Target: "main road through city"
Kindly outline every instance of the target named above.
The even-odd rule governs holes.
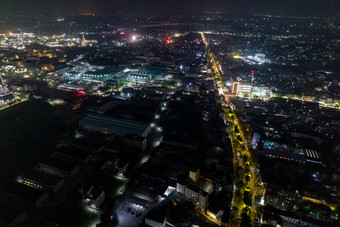
[[[232,143],[233,157],[234,177],[233,181],[234,185],[233,195],[231,207],[231,212],[228,226],[259,226],[262,221],[262,206],[264,202],[264,198],[265,188],[259,172],[259,166],[254,155],[250,152],[248,135],[245,129],[245,127],[238,119],[233,109],[235,109],[230,101],[226,91],[228,90],[222,81],[221,70],[217,60],[214,56],[209,47],[209,44],[205,37],[204,33],[201,33],[202,39],[205,45],[208,56],[210,61],[220,94],[224,103],[229,103],[225,109],[225,114],[224,118],[230,123],[228,128],[226,130],[228,133]]]

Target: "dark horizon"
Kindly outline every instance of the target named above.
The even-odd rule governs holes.
[[[169,0],[165,1],[147,0],[144,1],[132,0],[52,0],[48,1],[44,0],[4,0],[0,2],[0,17],[3,16],[13,14],[25,15],[34,14],[61,16],[73,14],[80,14],[93,13],[97,15],[113,15],[119,12],[134,14],[144,14],[150,16],[166,15],[166,13],[183,12],[189,14],[200,13],[206,11],[210,11],[233,14],[267,14],[285,16],[314,17],[330,17],[339,16],[340,8],[340,3],[336,0],[260,0],[256,1],[248,0],[217,0],[213,1],[193,0]]]

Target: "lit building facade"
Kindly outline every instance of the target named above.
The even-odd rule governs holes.
[[[252,85],[247,83],[239,83],[237,89],[237,93],[251,93],[252,89]]]
[[[200,207],[205,208],[207,207],[208,203],[208,193],[203,191],[196,187],[191,185],[183,185],[177,182],[176,187],[176,191],[183,195],[188,199],[199,205]]]

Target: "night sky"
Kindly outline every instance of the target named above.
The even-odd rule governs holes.
[[[2,15],[11,14],[44,14],[61,15],[87,13],[94,13],[98,15],[112,15],[118,12],[131,13],[144,13],[152,15],[164,15],[164,13],[177,12],[197,13],[205,10],[220,11],[224,13],[239,14],[251,14],[255,13],[294,16],[340,16],[340,0],[0,0],[0,12]]]

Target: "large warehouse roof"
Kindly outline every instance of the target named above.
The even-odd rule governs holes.
[[[123,135],[129,134],[132,135],[145,136],[147,133],[148,129],[150,125],[151,124],[134,121],[119,118],[106,116],[97,114],[89,114],[83,118],[80,122],[80,125],[86,128],[90,127],[94,129],[101,129],[101,130],[110,132]]]
[[[58,182],[62,180],[62,178],[48,173],[42,171],[37,169],[29,169],[25,171],[20,175],[20,178],[29,180],[30,181],[36,182],[37,184],[41,184],[49,186],[53,186],[57,184]]]

